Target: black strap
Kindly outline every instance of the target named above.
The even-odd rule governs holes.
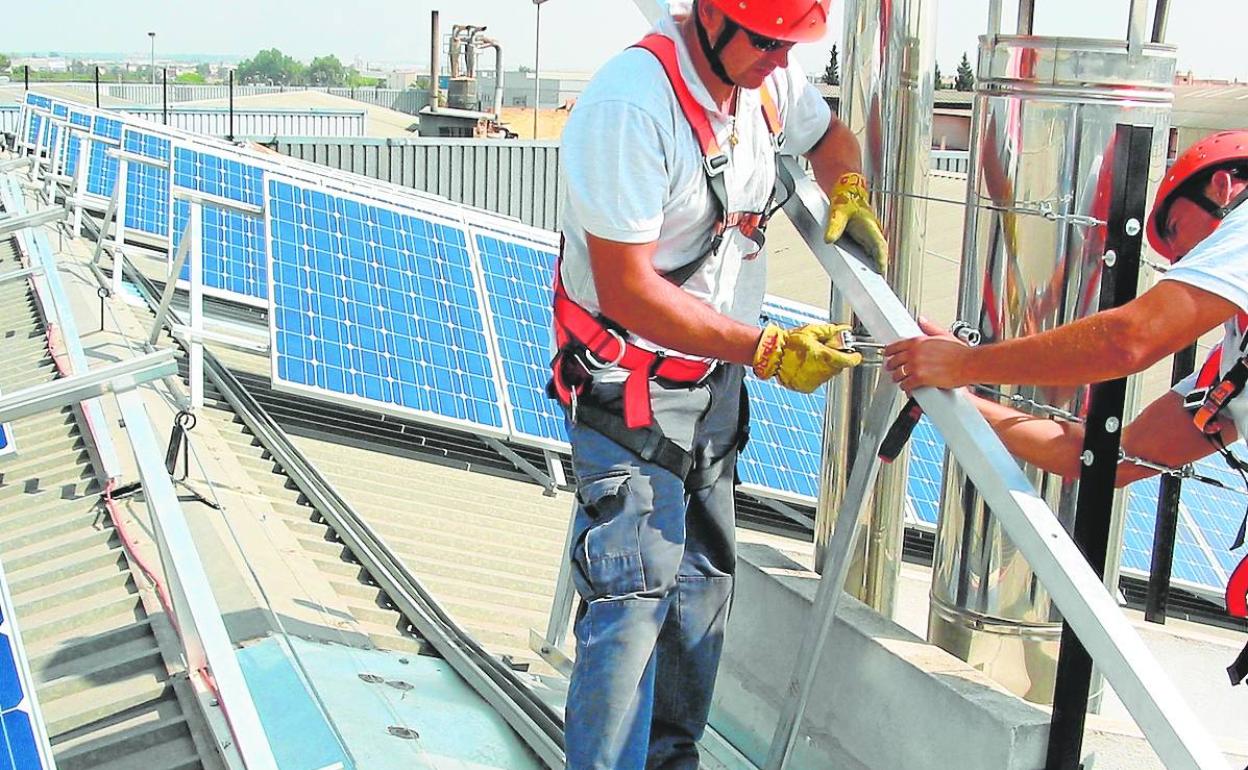
[[[716,42],[712,45],[707,31],[700,18],[700,9],[696,2],[692,10],[697,36],[701,49],[710,66],[712,71],[719,80],[730,87],[736,85],[728,75],[722,61],[722,53],[738,30],[738,25],[723,14],[724,26]]]
[[[1226,670],[1228,674],[1232,686],[1240,684],[1248,675],[1248,644],[1246,644],[1234,661]]]
[[[741,451],[743,451],[749,440],[749,404],[748,393],[743,382],[740,391],[737,429],[731,447],[724,454],[702,467],[695,467],[685,480],[685,489],[691,492],[712,486],[724,475],[730,464],[735,475],[736,461]]]
[[[636,455],[645,462],[652,463],[672,473],[685,482],[694,464],[693,456],[678,444],[668,438],[655,426],[631,430],[624,426],[623,416],[602,408],[593,403],[582,400],[578,404],[576,411],[577,422],[595,431]]]

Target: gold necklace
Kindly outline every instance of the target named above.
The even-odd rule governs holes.
[[[740,140],[738,131],[737,116],[739,101],[739,86],[734,88],[731,100],[731,111],[729,115],[730,132],[729,139],[730,146],[735,148]]]

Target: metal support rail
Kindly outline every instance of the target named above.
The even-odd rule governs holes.
[[[449,617],[399,558],[292,443],[285,432],[225,366],[205,350],[205,372],[234,411],[321,514],[413,627],[498,714],[502,717],[551,770],[561,770],[565,767],[562,720],[501,662],[484,650]],[[130,277],[152,308],[159,304],[153,283],[132,266],[126,265]],[[171,323],[181,323],[175,312],[168,311]]]
[[[1055,516],[964,393],[923,388],[914,395],[968,475],[1053,598],[1060,611],[1099,666],[1165,765],[1174,770],[1227,768],[1226,761],[1117,606]],[[834,288],[843,295],[874,338],[886,343],[922,334],[915,321],[879,275],[869,268],[855,245],[846,250],[823,242],[822,232],[828,204],[822,191],[803,173],[794,159],[785,157],[780,175],[794,191],[784,210],[831,277]],[[789,698],[777,729],[768,768],[780,768],[802,719],[795,698]],[[814,617],[806,635],[818,634],[822,619]],[[837,573],[837,565],[825,565],[824,580]],[[803,684],[795,678],[789,689],[796,696]],[[797,671],[805,671],[810,662],[799,659]],[[819,650],[804,642],[803,650],[812,655]]]

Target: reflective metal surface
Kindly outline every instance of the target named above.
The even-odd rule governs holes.
[[[1152,184],[1163,171],[1175,63],[1173,47],[1145,45],[1140,56],[1129,55],[1125,41],[1003,36],[981,37],[958,317],[979,325],[985,344],[1044,331],[1097,311],[1105,231],[1112,187],[1111,168],[1115,126],[1119,123],[1154,126]],[[987,672],[1010,689],[1035,702],[1050,703],[1061,622],[1046,591],[958,465],[947,460],[934,565],[929,639]],[[1073,519],[1078,485],[1029,467],[1025,470],[1068,531]],[[1085,410],[1086,388],[1023,388],[1003,389],[1080,414]],[[1116,575],[1116,552],[1106,573]]]
[[[872,202],[879,215],[891,250],[888,283],[912,311],[916,307],[920,286],[920,266],[926,234],[927,200],[929,178],[935,53],[935,0],[849,0],[845,10],[845,51],[840,116],[863,147],[864,168],[871,190],[903,193],[888,196],[873,191]],[[901,559],[908,453],[903,453],[892,465],[881,469],[846,585],[847,590],[883,614],[891,615]],[[830,387],[815,538],[818,564],[833,530],[861,429],[861,418],[875,385],[878,370],[860,366],[851,376],[841,377]],[[849,317],[849,308],[838,298],[833,300],[832,317],[837,320]]]

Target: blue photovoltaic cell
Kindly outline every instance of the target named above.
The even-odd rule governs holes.
[[[0,770],[36,770],[46,766],[31,718],[32,701],[27,696],[26,686],[31,685],[19,671],[17,647],[20,643],[8,618],[10,609],[7,605],[0,609]]]
[[[422,216],[337,193],[332,194],[276,178],[269,181],[268,237],[272,268],[271,333],[275,383],[326,397],[460,427],[484,428],[494,435],[506,435],[501,399],[479,291],[463,228],[433,216]]]
[[[552,277],[557,255],[557,245],[540,244],[513,237],[475,231],[474,239],[484,278],[486,295],[510,405],[514,436],[564,448],[568,442],[562,408],[546,396],[545,387],[550,372],[549,363],[553,350],[551,296]]]
[[[802,394],[784,388],[773,379],[761,381],[749,374],[746,385],[750,393],[750,440],[739,459],[737,468],[741,483],[783,499],[811,503],[817,498],[823,433],[826,386],[810,394]],[[772,321],[785,328],[807,323],[826,321],[812,311],[800,311],[769,302],[764,305],[760,326]]]
[[[203,256],[202,270],[205,289],[211,292],[254,300],[267,300],[268,283],[262,219],[204,204],[201,248]],[[237,160],[178,146],[174,151],[173,186],[188,189],[258,207],[263,205],[262,170]],[[174,201],[173,255],[179,246],[189,211],[189,204],[183,201]],[[185,282],[190,278],[189,263],[183,268],[180,278]]]
[[[76,174],[78,159],[81,153],[81,149],[84,141],[83,133],[78,131],[71,131],[67,142],[65,168],[65,174],[72,176]],[[91,125],[91,115],[74,111],[70,113],[70,124],[89,132]]]
[[[114,146],[106,142],[92,141],[89,145],[89,170],[87,182],[87,190],[90,194],[106,198],[111,198],[116,183],[119,161],[107,153]],[[122,125],[120,121],[97,115],[93,118],[92,135],[99,138],[115,140],[120,142],[122,134]]]
[[[69,113],[69,107],[62,103],[56,102],[51,105],[53,115],[63,119],[68,117]]]
[[[201,270],[206,291],[235,299],[268,300],[268,286],[263,225],[262,218],[203,204],[201,243]],[[179,200],[174,202],[174,253],[180,243],[189,215],[189,203]],[[180,275],[181,281],[190,281],[189,258]]]
[[[45,109],[50,109],[53,101],[49,98],[34,92],[27,92],[25,104]]]
[[[10,425],[6,423],[0,423],[0,456],[6,455],[14,452],[16,448],[12,438]]]
[[[1147,574],[1150,570],[1159,483],[1157,477],[1132,483],[1128,503],[1121,560],[1122,568]],[[1213,567],[1184,516],[1181,515],[1175,539],[1172,579],[1221,593],[1226,577]],[[1188,496],[1187,489],[1193,482],[1184,482],[1184,497]]]
[[[908,446],[910,450],[907,485],[907,492],[914,514],[920,523],[933,527],[937,524],[946,443],[928,419],[924,416],[915,428]]]
[[[129,162],[127,172],[126,209],[126,226],[146,233],[167,237],[169,233],[170,178],[168,168],[159,168],[136,162]],[[160,161],[167,164],[170,158],[170,141],[166,138],[149,135],[127,128],[123,135],[123,149],[127,152]]]

